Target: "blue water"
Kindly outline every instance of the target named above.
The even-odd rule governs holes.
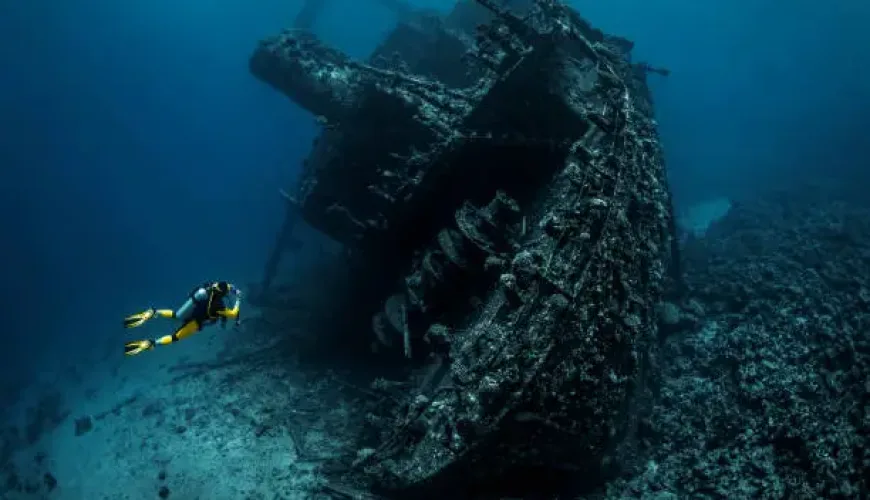
[[[72,1],[5,1],[0,6],[0,212],[3,216],[2,253],[0,389],[41,380],[54,385],[72,368],[97,391],[107,376],[96,367],[117,355],[125,335],[118,322],[125,315],[148,306],[175,307],[194,284],[220,278],[245,285],[257,281],[284,214],[278,187],[290,187],[317,131],[312,117],[247,72],[247,59],[258,40],[290,25],[301,4],[299,0]],[[678,210],[713,199],[735,198],[793,177],[820,171],[847,173],[866,166],[866,139],[870,124],[870,68],[866,54],[870,3],[856,0],[833,2],[750,0],[587,0],[573,2],[584,16],[604,30],[636,41],[635,58],[671,69],[670,78],[650,77]],[[319,36],[355,57],[365,58],[394,24],[391,14],[372,0],[336,0],[314,28]],[[150,373],[140,365],[121,363],[119,370],[142,384]],[[69,461],[62,447],[51,447],[49,432],[40,446],[53,449],[52,460]],[[416,4],[446,11],[453,3],[447,0],[430,0]],[[74,396],[64,402],[73,416],[82,413]],[[197,339],[177,352],[198,353]],[[112,406],[110,393],[94,405]],[[162,352],[164,363],[179,354]],[[69,433],[69,421],[58,432]]]

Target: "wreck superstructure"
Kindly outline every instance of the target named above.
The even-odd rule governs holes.
[[[573,10],[554,0],[517,1],[511,10],[492,0],[461,2],[447,18],[408,16],[367,62],[355,61],[303,30],[289,30],[261,41],[250,61],[251,72],[318,117],[325,127],[304,167],[292,204],[309,224],[346,246],[360,292],[346,308],[360,321],[358,336],[368,327],[379,344],[430,370],[408,397],[374,420],[381,426],[380,441],[360,455],[353,467],[383,489],[420,498],[456,491],[491,490],[496,482],[511,491],[509,477],[562,473],[590,483],[617,460],[633,430],[632,410],[642,398],[656,327],[654,308],[659,299],[671,253],[672,223],[669,192],[646,79],[649,67],[630,63],[631,42],[595,30]]]

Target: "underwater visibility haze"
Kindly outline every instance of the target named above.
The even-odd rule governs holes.
[[[870,466],[870,197],[867,132],[870,128],[870,3],[763,0],[571,0],[379,0],[6,1],[0,7],[0,210],[3,214],[0,361],[0,499],[647,498],[867,498]]]

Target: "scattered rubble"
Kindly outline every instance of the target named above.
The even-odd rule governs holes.
[[[659,394],[653,413],[644,421],[644,450],[627,477],[609,485],[607,498],[733,498],[864,498],[868,490],[870,374],[870,212],[866,202],[844,201],[835,193],[814,188],[790,189],[738,204],[702,238],[690,240],[684,250],[687,293],[668,308],[679,310],[671,316],[692,318],[669,331],[662,352]]]

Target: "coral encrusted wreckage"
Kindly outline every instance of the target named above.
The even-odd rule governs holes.
[[[634,448],[638,414],[650,402],[647,380],[657,344],[656,308],[672,275],[674,227],[669,190],[646,77],[653,67],[630,62],[631,41],[595,30],[573,10],[554,0],[499,2],[460,2],[448,16],[407,16],[367,62],[355,61],[302,29],[289,30],[263,40],[249,61],[252,73],[318,117],[324,128],[303,168],[297,191],[286,198],[307,223],[343,245],[353,288],[341,315],[368,354],[373,347],[410,368],[404,391],[373,406],[358,454],[340,473],[348,484],[393,498],[483,498],[500,494],[524,495],[524,488],[587,490],[597,487]]]

